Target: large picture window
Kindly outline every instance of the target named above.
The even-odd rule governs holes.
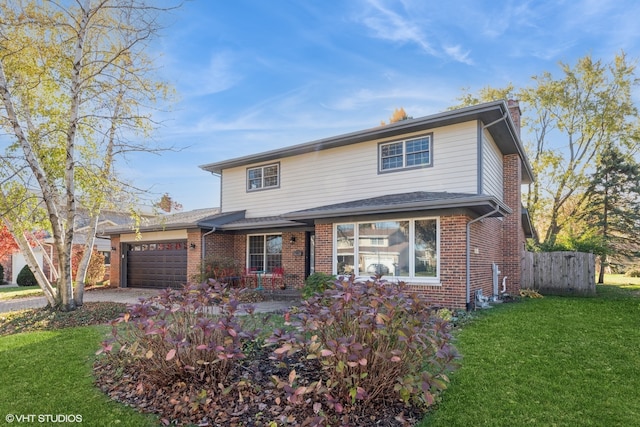
[[[247,267],[259,271],[263,271],[267,273],[272,273],[273,269],[282,265],[282,235],[252,235],[248,236],[247,253]]]
[[[431,165],[432,141],[432,133],[423,137],[407,140],[381,144],[379,146],[379,169],[381,172],[409,168],[422,167]]]
[[[279,187],[280,183],[279,176],[279,163],[252,168],[247,169],[247,190],[250,191]]]
[[[416,219],[336,224],[334,245],[335,251],[335,272],[340,275],[353,274],[360,276],[371,276],[376,274],[403,279],[418,279],[418,281],[432,282],[439,280],[439,222],[437,218]]]

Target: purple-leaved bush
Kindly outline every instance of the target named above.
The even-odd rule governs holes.
[[[323,379],[304,386],[296,387],[296,373],[292,370],[287,379],[276,379],[278,386],[287,393],[289,402],[293,404],[314,403],[314,412],[318,413],[325,407],[341,414],[347,406],[367,404],[386,399],[400,400],[406,404],[425,408],[432,405],[449,383],[448,373],[457,367],[457,351],[451,343],[450,326],[420,295],[409,292],[405,284],[394,284],[378,279],[359,283],[353,277],[335,283],[335,288],[304,301],[292,319],[297,332],[287,332],[277,329],[267,341],[276,345],[273,358],[282,359],[301,351],[309,359],[317,359],[321,365]]]
[[[128,311],[113,322],[111,338],[103,342],[101,351],[113,356],[114,362],[126,366],[134,366],[137,371],[144,373],[145,380],[158,385],[179,381],[195,380],[211,384],[215,387],[226,384],[227,377],[236,362],[244,358],[243,343],[255,339],[258,330],[245,330],[244,324],[248,316],[236,316],[239,305],[239,292],[213,280],[202,283],[186,285],[181,289],[166,289],[155,297],[141,300],[138,304],[130,306]],[[242,306],[251,315],[252,306]]]

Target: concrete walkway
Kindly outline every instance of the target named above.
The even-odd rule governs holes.
[[[129,304],[134,304],[139,302],[140,298],[150,298],[158,294],[159,290],[153,289],[117,288],[112,288],[108,289],[97,289],[85,291],[84,302],[115,302]],[[45,307],[47,303],[44,296],[36,296],[17,299],[5,300],[0,300],[0,313],[28,309]],[[252,303],[256,312],[284,312],[292,306],[297,304],[297,301],[261,301],[263,302]]]

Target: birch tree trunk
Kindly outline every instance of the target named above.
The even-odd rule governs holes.
[[[69,2],[44,2],[37,0],[22,0],[0,3],[0,127],[15,143],[8,144],[0,154],[0,211],[13,225],[13,234],[51,305],[63,310],[73,310],[77,304],[82,304],[84,285],[100,213],[110,202],[112,194],[136,188],[117,179],[113,158],[128,152],[157,152],[162,149],[151,147],[147,138],[155,126],[150,105],[168,98],[168,87],[155,79],[153,62],[147,55],[150,41],[160,29],[158,13],[169,10],[147,0],[77,0]],[[57,262],[57,289],[53,288],[36,262],[24,232],[49,231]],[[78,205],[86,208],[93,216],[75,289],[73,283],[71,259]]]
[[[83,248],[84,250],[83,255],[79,264],[76,275],[75,282],[74,294],[76,305],[81,306],[83,305],[83,300],[86,277],[92,254],[95,241],[95,236],[99,219],[99,213],[92,213],[90,217],[90,223],[88,227],[86,240]]]
[[[23,233],[17,231],[4,217],[3,222],[7,228],[12,234],[20,250],[23,255],[28,266],[33,273],[47,300],[49,306],[56,307],[57,303],[57,298],[56,291],[49,281],[38,263],[31,246],[28,240]]]

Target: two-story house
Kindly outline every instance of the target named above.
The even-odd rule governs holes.
[[[492,265],[498,266],[510,292],[519,290],[521,260],[530,226],[521,206],[521,185],[533,181],[533,173],[520,140],[520,110],[517,101],[498,101],[450,111],[200,166],[220,178],[221,196],[219,212],[184,226],[182,237],[188,252],[187,271],[196,272],[197,262],[205,256],[218,254],[231,255],[248,267],[263,272],[267,279],[274,268],[284,268],[286,285],[299,288],[310,273],[353,274],[364,278],[380,272],[388,280],[401,280],[436,303],[455,308],[469,307],[476,290],[482,289],[485,296],[495,292]]]

